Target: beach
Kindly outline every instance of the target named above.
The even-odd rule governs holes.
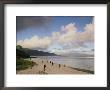
[[[37,59],[32,59],[30,60],[36,63],[36,65],[34,65],[34,66],[24,70],[20,70],[18,71],[17,69],[16,73],[19,74],[91,74],[91,72],[87,70],[75,68],[70,67],[62,64],[54,63],[52,61],[48,60],[43,60],[39,58],[35,58]]]

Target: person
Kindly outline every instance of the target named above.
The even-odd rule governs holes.
[[[52,65],[53,67],[53,63],[52,61]]]
[[[44,71],[45,71],[46,65],[45,63],[44,67]]]
[[[64,66],[65,68],[65,65]]]
[[[51,64],[51,61],[50,62]]]
[[[42,62],[43,64],[43,59]]]
[[[30,68],[32,69],[33,65],[32,67],[32,64]]]
[[[61,67],[60,63],[59,65],[59,69]]]

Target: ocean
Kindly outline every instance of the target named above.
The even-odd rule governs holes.
[[[43,60],[47,60],[51,61],[55,63],[61,64],[71,67],[83,69],[94,71],[94,57],[93,56],[85,55],[87,56],[84,55],[76,56],[72,55],[74,56],[37,56],[35,57],[39,58]]]

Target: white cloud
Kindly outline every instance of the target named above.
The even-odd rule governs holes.
[[[55,40],[59,39],[60,35],[60,32],[53,32],[52,35],[52,39]]]
[[[58,42],[62,43],[60,44],[68,43],[74,40],[76,35],[75,36],[75,32],[73,31],[69,31],[65,33],[60,36]]]
[[[69,32],[70,31],[76,31],[77,29],[75,25],[75,23],[71,23],[67,25],[61,27],[61,31]]]
[[[89,23],[91,24],[86,24],[85,28],[84,26],[85,31],[81,34],[84,36],[85,36],[85,40],[89,41],[93,41],[94,39],[94,23]]]
[[[82,32],[77,33],[77,42],[89,42],[94,41],[94,23],[92,22],[93,23],[86,24],[84,28],[84,31]]]
[[[87,42],[93,42],[94,40],[94,21],[91,22],[93,23],[86,24],[83,29],[85,30],[81,32],[78,32],[78,28],[77,28],[75,23],[70,23],[66,25],[61,26],[61,29],[59,31],[55,32],[53,32],[51,37],[45,37],[41,38],[37,36],[34,36],[29,39],[19,40],[17,43],[17,44],[22,46],[26,48],[35,49],[46,49],[54,43],[56,42],[61,45],[65,50],[67,46],[68,50],[69,48],[73,49],[72,48],[84,47],[84,44]]]
[[[83,45],[82,43],[93,41],[94,41],[94,23],[92,22],[93,23],[86,24],[84,28],[84,31],[82,32],[78,32],[77,30],[77,26],[76,28],[75,23],[71,23],[65,26],[62,26],[61,28],[61,32],[62,30],[63,34],[60,34],[60,36],[58,40],[58,42],[62,43],[60,44],[70,43],[70,42],[75,44],[76,43],[80,45],[78,46]]]
[[[60,36],[58,40],[58,42],[62,44],[71,42],[71,41],[75,40],[76,36],[75,34],[76,34],[77,29],[75,25],[75,23],[71,23],[64,26],[61,26],[61,31],[62,35],[61,33]]]
[[[17,43],[17,45],[20,45],[25,48],[36,49],[45,49],[49,47],[51,45],[52,41],[50,37],[39,38],[38,36],[33,36],[32,38],[23,40],[19,40]]]

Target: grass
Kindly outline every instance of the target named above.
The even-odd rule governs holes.
[[[17,59],[16,62],[16,70],[24,70],[28,68],[33,67],[36,63],[32,61],[25,60],[21,59]]]

